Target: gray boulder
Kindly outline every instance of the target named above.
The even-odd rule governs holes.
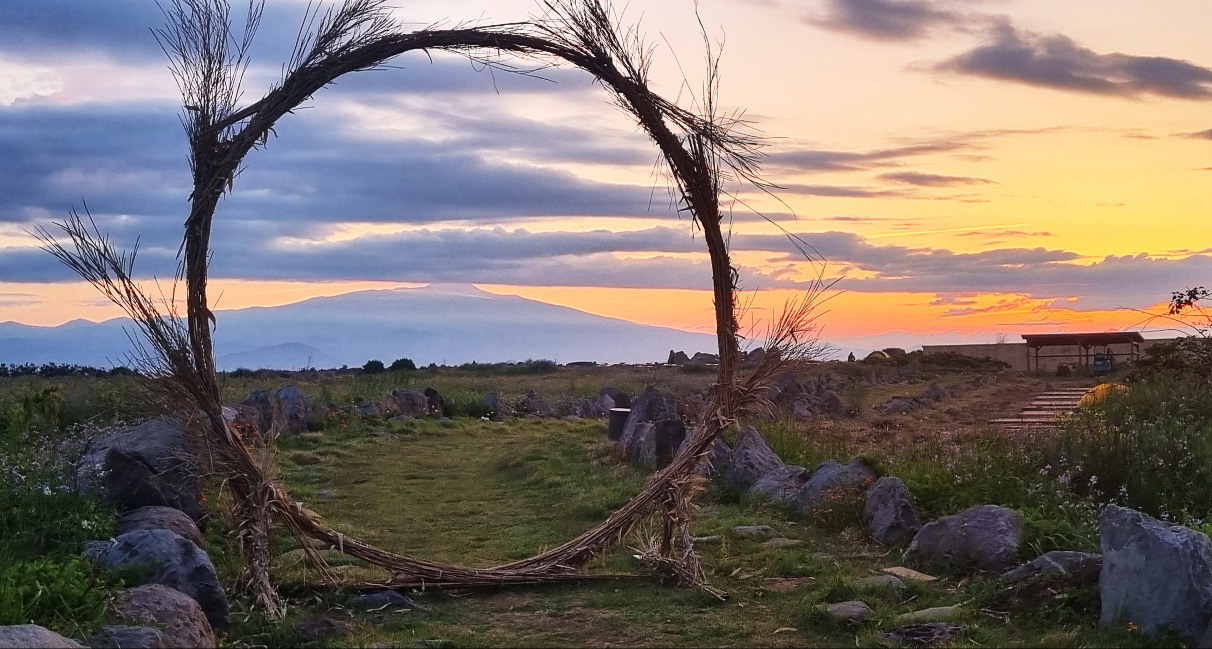
[[[192,519],[181,511],[172,507],[158,506],[147,506],[126,513],[117,520],[115,535],[120,535],[133,530],[164,529],[169,530],[192,541],[200,548],[206,549],[206,541]]]
[[[872,615],[873,611],[866,603],[858,600],[852,600],[843,602],[825,605],[818,605],[818,609],[828,614],[831,620],[836,623],[857,623],[865,620]]]
[[[215,648],[216,640],[212,627],[198,602],[182,592],[160,584],[149,584],[122,590],[117,596],[114,608],[117,615],[124,623],[152,626],[159,630],[166,639],[165,647],[196,647]]]
[[[123,568],[133,566],[146,566],[150,569],[146,578],[148,583],[161,584],[190,596],[200,605],[212,627],[223,628],[230,624],[229,604],[208,555],[190,540],[167,529],[132,530],[115,538],[97,559],[113,568]]]
[[[686,438],[685,424],[679,419],[661,419],[654,422],[640,422],[634,429],[628,454],[631,460],[642,467],[655,470],[668,466]]]
[[[908,489],[898,477],[885,476],[876,481],[867,491],[862,517],[864,529],[873,540],[884,545],[895,545],[911,541],[923,525]]]
[[[255,410],[257,421],[257,426],[263,436],[270,431],[273,424],[275,406],[273,398],[267,390],[256,390],[241,404]]]
[[[244,403],[223,406],[223,416],[229,425],[240,433],[245,439],[258,442],[262,440],[269,429],[270,420],[263,420],[261,410],[251,405]]]
[[[426,387],[424,391],[428,404],[429,413],[440,417],[446,415],[446,403],[444,399],[438,391],[431,387]]]
[[[160,630],[144,626],[114,625],[107,625],[102,627],[102,631],[92,636],[89,641],[90,646],[96,649],[166,649],[173,647],[166,636]]]
[[[689,359],[689,363],[694,364],[716,364],[719,360],[718,355],[704,352],[697,352]]]
[[[603,394],[604,395],[590,396],[582,400],[574,402],[570,407],[570,415],[574,415],[581,418],[600,418],[607,417],[611,409],[617,407],[615,401],[611,396]]]
[[[527,391],[526,395],[517,405],[517,410],[522,413],[543,416],[549,416],[554,413],[551,408],[537,391],[532,389]]]
[[[685,353],[684,351],[678,351],[670,350],[666,364],[673,365],[682,365],[687,363],[691,360]]]
[[[309,406],[305,395],[297,385],[289,385],[277,390],[276,398],[281,415],[280,432],[287,434],[298,434],[307,430],[310,418]]]
[[[491,418],[495,420],[499,420],[504,417],[512,414],[512,409],[502,398],[499,392],[489,392],[484,395],[483,400],[484,405],[489,409]]]
[[[36,649],[53,648],[84,649],[84,645],[41,626],[32,624],[0,626],[0,649]]]
[[[833,460],[827,460],[818,465],[813,471],[811,477],[791,500],[791,506],[798,513],[806,516],[811,514],[814,508],[832,501],[855,501],[863,498],[866,491],[875,480],[875,472],[860,458],[855,458],[844,466]]]
[[[99,492],[103,499],[123,511],[148,506],[166,506],[180,509],[196,521],[202,521],[205,511],[201,501],[201,492],[197,476],[200,472],[194,461],[185,427],[178,422],[164,419],[156,419],[93,439],[77,464],[80,488]]]
[[[398,413],[413,416],[423,416],[429,414],[430,411],[429,400],[424,391],[417,389],[396,389],[391,394],[391,399],[394,403]]]
[[[732,456],[732,462],[725,475],[727,482],[734,486],[747,489],[753,485],[764,475],[781,468],[784,464],[760,433],[753,426],[743,426],[738,434]]]
[[[609,396],[615,404],[611,407],[624,408],[631,408],[631,398],[627,393],[613,386],[606,386],[599,392],[599,396]]]
[[[711,477],[725,474],[731,462],[732,450],[721,437],[717,435],[704,460],[696,468],[696,473],[704,477]],[[677,450],[678,454],[691,440],[691,436],[687,434]]]
[[[642,466],[659,469],[667,465],[685,438],[685,428],[676,398],[671,394],[662,392],[651,386],[632,402],[631,410],[618,441],[625,455]]]
[[[834,389],[824,389],[818,395],[818,401],[823,412],[830,415],[843,415],[846,411],[846,407],[840,395]]]
[[[1204,642],[1212,616],[1212,544],[1206,535],[1181,526],[1169,525],[1131,509],[1110,505],[1104,509],[1099,523],[1103,561],[1099,582],[1102,605],[1100,621],[1104,625],[1123,620],[1136,623],[1145,634],[1152,634],[1164,626],[1176,632],[1191,646],[1209,646]]]
[[[1031,561],[1003,574],[1002,579],[1009,582],[1025,581],[1045,576],[1064,575],[1066,584],[1087,586],[1097,583],[1102,567],[1102,555],[1098,554],[1072,551],[1050,551]]]
[[[960,513],[944,517],[923,526],[915,536],[905,555],[906,561],[921,566],[937,566],[959,571],[975,568],[982,571],[1002,573],[1008,570],[1021,542],[1021,519],[1013,510],[995,505],[984,505],[971,508]]]
[[[757,479],[749,488],[749,493],[754,495],[765,494],[771,502],[790,502],[809,480],[812,474],[808,469],[794,465],[783,465],[767,472]]]

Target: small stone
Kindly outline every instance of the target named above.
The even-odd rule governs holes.
[[[952,622],[965,616],[965,610],[958,606],[945,606],[941,607],[934,607],[911,612],[899,615],[893,621],[898,624]]]
[[[769,538],[777,533],[775,529],[766,525],[737,525],[732,530],[739,536],[750,538]]]
[[[775,548],[784,548],[797,546],[803,544],[802,540],[779,537],[768,540],[760,544],[764,547]]]
[[[722,538],[718,535],[707,535],[709,536],[692,537],[692,542],[698,544],[712,544],[719,543]]]
[[[353,633],[354,629],[353,625],[347,622],[326,617],[316,617],[307,619],[295,625],[294,630],[297,635],[309,641],[335,637],[344,637]]]
[[[909,568],[897,566],[883,569],[883,572],[902,578],[916,581],[929,582],[936,581],[938,578]]]
[[[825,552],[816,552],[811,555],[811,559],[818,561],[823,561],[832,560],[833,558],[832,554]]]
[[[824,605],[818,605],[818,609],[827,613],[835,623],[856,623],[864,620],[871,616],[872,611],[866,603],[856,600]]]
[[[937,646],[963,632],[966,627],[944,623],[927,623],[925,624],[914,624],[893,628],[879,635],[878,640],[881,645],[892,647],[906,646],[929,647]]]
[[[899,578],[890,574],[866,577],[855,581],[853,585],[860,589],[887,590],[899,592],[903,591],[907,588],[904,582]]]
[[[362,610],[385,610],[418,609],[424,608],[420,604],[408,597],[394,590],[383,590],[360,595],[352,599],[350,603],[351,607]]]
[[[1020,581],[1050,575],[1065,575],[1065,582],[1069,585],[1092,585],[1097,584],[1102,566],[1102,555],[1098,554],[1072,551],[1050,551],[1031,561],[1003,574],[1002,579],[1011,582]]]

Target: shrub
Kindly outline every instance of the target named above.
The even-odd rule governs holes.
[[[417,369],[415,362],[408,358],[399,358],[392,362],[388,369],[392,371],[410,371]]]
[[[366,362],[362,368],[362,372],[370,374],[375,374],[384,372],[386,368],[384,364],[381,360],[373,359]]]

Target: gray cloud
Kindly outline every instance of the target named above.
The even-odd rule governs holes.
[[[1201,139],[1207,139],[1212,140],[1212,129],[1205,130],[1196,132],[1181,134],[1185,137]]]
[[[976,177],[943,175],[907,171],[879,174],[879,179],[925,187],[944,187],[960,185],[983,184],[997,184],[994,180]]]
[[[956,236],[967,237],[988,237],[992,236],[997,237],[1051,237],[1056,235],[1050,232],[1044,231],[1038,231],[1030,232],[1022,230],[1003,230],[999,231],[977,230],[972,231],[956,233]]]
[[[827,0],[827,12],[824,17],[806,19],[811,23],[829,29],[841,31],[868,38],[887,41],[913,40],[924,36],[936,27],[953,25],[962,22],[962,15],[939,7],[942,3],[925,0]]]
[[[987,42],[969,51],[935,65],[933,69],[1017,82],[1054,89],[1123,97],[1137,97],[1147,94],[1186,99],[1206,99],[1212,96],[1212,70],[1183,60],[1153,56],[1137,56],[1118,53],[1100,54],[1079,45],[1069,37],[1059,34],[1044,35],[1018,30],[1004,19],[991,28]]]

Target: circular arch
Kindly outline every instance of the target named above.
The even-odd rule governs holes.
[[[157,32],[183,92],[194,184],[182,248],[182,270],[187,287],[188,324],[177,346],[159,350],[176,391],[205,415],[202,436],[233,495],[249,584],[261,603],[273,613],[282,611],[268,575],[270,522],[275,516],[295,534],[318,539],[392,573],[387,585],[476,586],[581,578],[578,568],[599,552],[623,540],[639,523],[654,515],[664,516],[663,537],[647,558],[661,568],[712,592],[704,577],[689,534],[689,503],[700,482],[694,471],[722,430],[733,424],[736,412],[761,401],[764,386],[790,354],[771,353],[743,380],[737,380],[738,335],[735,311],[736,270],[731,264],[720,211],[721,180],[731,175],[756,182],[758,140],[738,133],[741,118],[717,116],[713,101],[716,66],[709,53],[709,84],[698,115],[654,94],[646,84],[650,52],[637,37],[624,37],[601,0],[553,0],[547,19],[526,24],[399,33],[383,11],[382,0],[349,0],[321,20],[316,30],[300,40],[282,83],[252,105],[236,110],[240,77],[260,10],[254,5],[241,46],[233,50],[226,0],[176,0],[166,12],[169,26]],[[658,472],[641,493],[601,523],[571,541],[533,557],[485,569],[437,563],[379,549],[332,530],[270,478],[264,462],[224,420],[210,332],[215,320],[207,304],[207,281],[210,232],[219,199],[228,192],[247,153],[266,142],[276,122],[343,74],[369,69],[405,52],[432,49],[454,51],[488,62],[502,53],[567,63],[588,71],[642,127],[661,151],[680,194],[682,207],[702,229],[711,262],[719,365],[706,413],[670,465]],[[793,349],[798,331],[780,322],[769,341],[780,349]],[[326,568],[320,556],[304,544],[323,572]]]

